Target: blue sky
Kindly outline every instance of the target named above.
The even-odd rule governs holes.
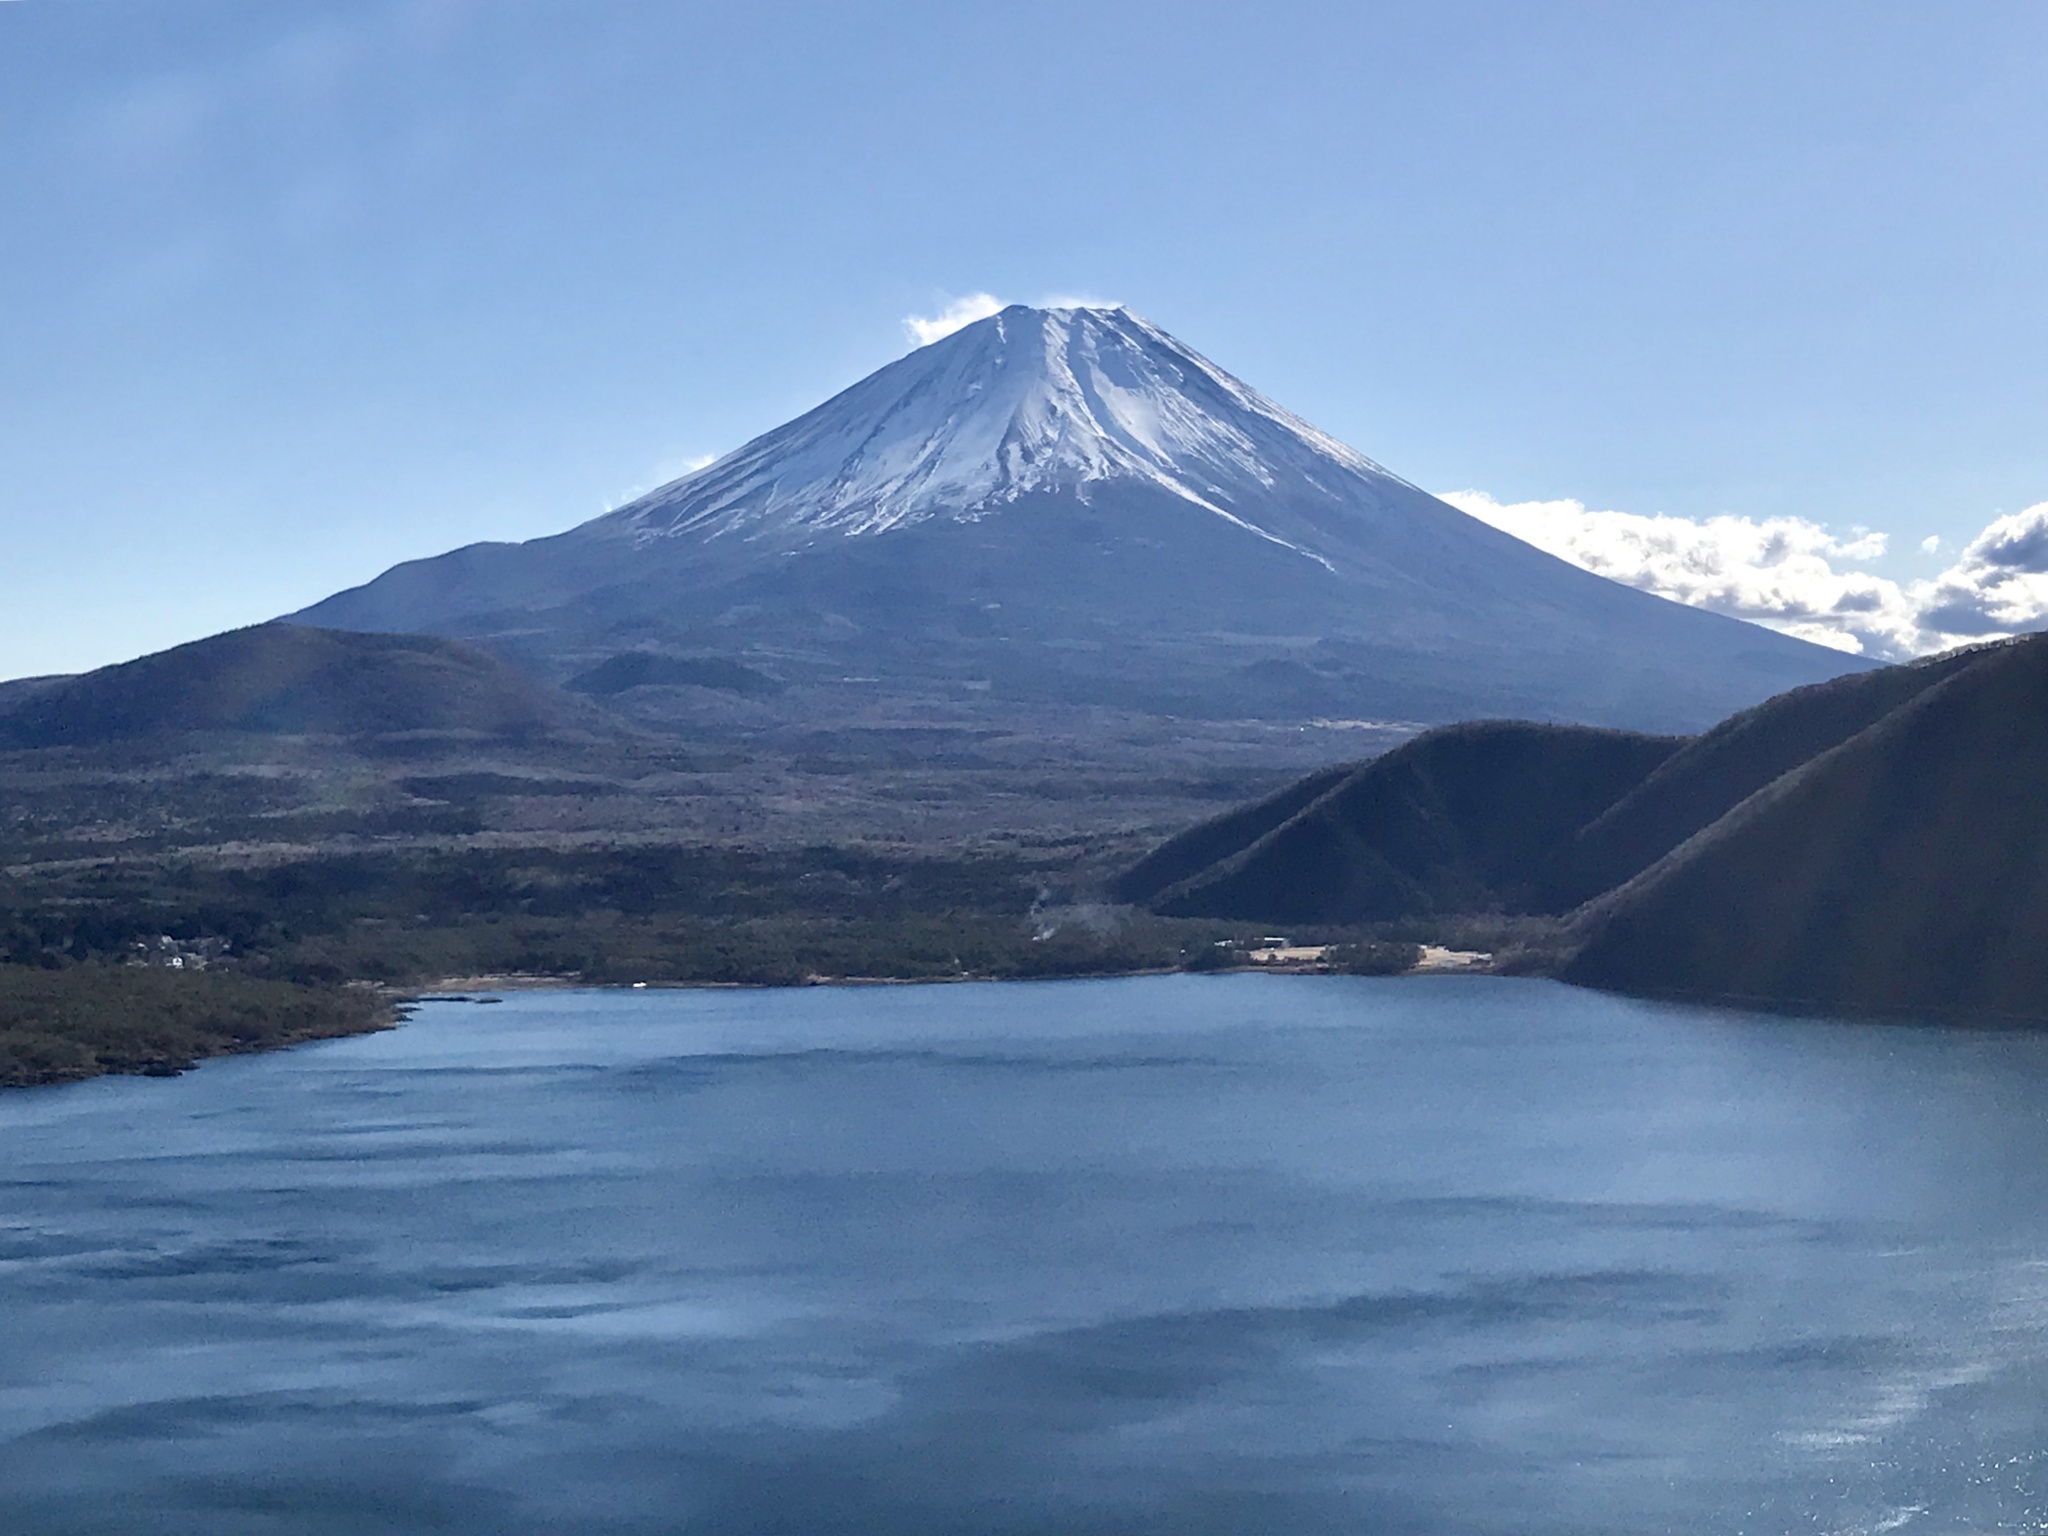
[[[11,0],[0,23],[0,676],[90,666],[294,608],[414,555],[563,528],[807,407],[907,348],[904,320],[976,291],[1024,301],[1071,294],[1124,301],[1326,429],[1430,489],[1682,519],[1802,519],[1893,585],[1931,578],[1995,517],[2048,502],[2048,8],[2019,4],[1147,4],[679,4],[653,0]]]

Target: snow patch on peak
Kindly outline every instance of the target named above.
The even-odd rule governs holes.
[[[1392,481],[1387,471],[1276,405],[1136,314],[1120,307],[1035,308],[1014,304],[938,338],[779,429],[599,520],[602,529],[641,544],[670,537],[736,538],[796,549],[821,537],[873,535],[938,518],[973,520],[1028,495],[1059,490],[1087,496],[1112,481],[1145,483],[1327,566],[1328,560],[1268,527],[1261,514],[1280,481],[1337,498],[1341,481]]]

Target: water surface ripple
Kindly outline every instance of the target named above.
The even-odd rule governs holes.
[[[1228,977],[768,992],[522,993],[493,1006],[436,1002],[399,1032],[212,1064],[176,1082],[118,1079],[0,1098],[0,1530],[15,1536],[669,1533],[1431,1533],[1829,1533],[2048,1532],[2048,1036],[1778,1020],[1624,1001],[1532,981]]]

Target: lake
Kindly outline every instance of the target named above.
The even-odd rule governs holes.
[[[1534,980],[1227,976],[775,991],[528,992],[494,1003],[430,1002],[400,1031],[208,1065],[177,1081],[114,1079],[0,1097],[0,1527],[9,1535],[452,1533],[1459,1533],[1975,1533],[2048,1530],[2048,1036],[1790,1020],[1619,1000]]]

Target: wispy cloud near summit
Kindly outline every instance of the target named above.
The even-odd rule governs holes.
[[[938,313],[928,316],[906,316],[903,321],[907,336],[918,346],[927,345],[977,321],[999,312],[1007,303],[984,290],[950,300]],[[1042,309],[1115,309],[1121,306],[1115,301],[1069,293],[1054,293],[1029,301]]]
[[[903,323],[907,334],[918,347],[928,345],[977,321],[997,313],[1004,307],[1002,301],[985,292],[977,292],[952,300],[934,316],[905,316]]]

